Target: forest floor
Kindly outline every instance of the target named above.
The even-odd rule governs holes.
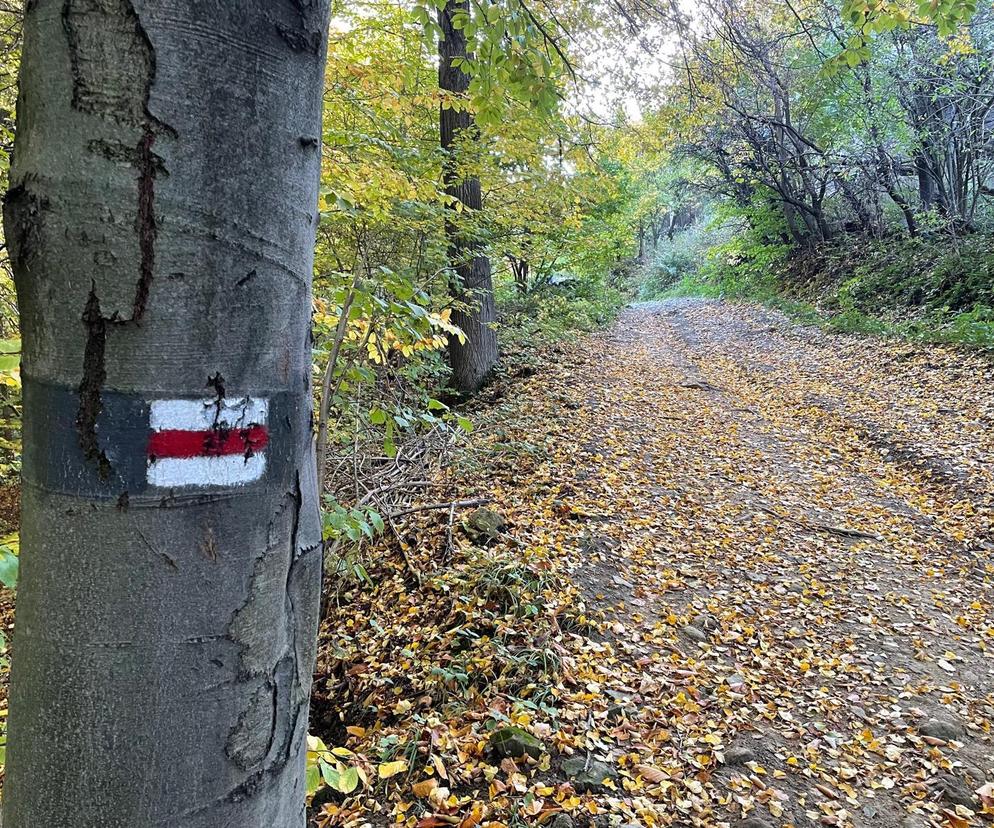
[[[994,369],[987,360],[955,350],[824,334],[757,307],[700,300],[672,300],[634,306],[610,330],[555,349],[545,369],[491,393],[462,458],[442,474],[454,497],[487,496],[505,521],[490,542],[436,510],[402,533],[407,563],[384,541],[374,587],[347,593],[323,628],[313,729],[370,783],[364,794],[326,798],[317,825],[405,822],[422,828],[535,823],[554,825],[863,826],[902,828],[987,825],[994,814],[994,533]]]

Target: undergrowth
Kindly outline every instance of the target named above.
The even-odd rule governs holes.
[[[532,286],[526,293],[498,280],[499,333],[502,367],[482,393],[457,409],[473,426],[460,432],[436,427],[428,439],[399,443],[397,456],[415,466],[405,472],[413,508],[399,502],[385,505],[379,527],[363,518],[372,531],[334,549],[346,563],[335,571],[320,639],[307,770],[312,813],[322,825],[347,811],[346,798],[361,791],[384,802],[401,779],[406,790],[421,776],[438,774],[438,762],[458,744],[464,760],[484,761],[487,735],[497,727],[531,725],[550,734],[560,713],[563,677],[577,668],[559,641],[563,629],[584,630],[583,604],[571,583],[561,576],[561,549],[525,540],[533,528],[514,517],[533,504],[535,492],[551,499],[546,484],[521,494],[519,482],[551,463],[556,443],[535,432],[535,412],[520,405],[533,374],[545,385],[561,371],[569,338],[610,324],[630,298],[631,268],[620,267],[606,278],[574,278]],[[488,503],[508,518],[508,526],[491,543],[473,536],[464,526],[472,507],[464,503]],[[404,488],[395,482],[371,487],[371,503],[378,505]],[[448,785],[464,794],[470,790],[453,775]],[[416,508],[436,500],[449,508]]]
[[[994,239],[983,233],[957,237],[945,233],[916,238],[857,239],[848,237],[832,243],[800,251],[790,245],[743,228],[718,244],[710,234],[699,232],[660,249],[641,286],[640,298],[703,297],[756,302],[781,310],[802,323],[818,325],[832,332],[899,338],[923,342],[954,344],[977,348],[994,348]],[[659,279],[661,271],[672,278]]]
[[[633,267],[629,264],[622,264],[607,278],[574,278],[555,284],[544,284],[523,293],[514,290],[512,285],[497,283],[497,296],[499,319],[498,334],[503,352],[509,360],[528,361],[528,355],[535,347],[554,343],[605,327],[614,321],[620,311],[633,297]]]

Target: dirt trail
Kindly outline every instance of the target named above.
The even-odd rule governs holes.
[[[328,801],[317,825],[332,826],[638,828],[968,828],[989,825],[994,809],[994,538],[990,535],[994,478],[994,372],[989,362],[948,349],[826,335],[759,308],[715,302],[675,301],[630,308],[610,330],[547,348],[537,367],[491,387],[476,403],[474,431],[440,481],[453,498],[486,496],[505,528],[495,537],[473,535],[434,509],[403,530],[409,550],[401,557],[387,535],[375,550],[372,586],[351,588],[322,628],[313,728],[371,776],[380,763],[406,756],[410,778],[381,778],[375,793]],[[532,751],[498,751],[493,739],[508,724],[537,739]]]
[[[573,570],[589,599],[603,612],[623,661],[650,680],[662,658],[668,678],[685,675],[688,691],[726,739],[724,762],[708,780],[728,806],[722,820],[761,819],[768,825],[962,826],[985,823],[978,789],[994,779],[990,726],[994,716],[994,545],[990,524],[994,491],[994,374],[988,362],[945,350],[826,335],[760,309],[715,302],[680,300],[636,306],[614,328],[590,344],[584,407],[586,441],[573,481],[586,515],[585,558]]]

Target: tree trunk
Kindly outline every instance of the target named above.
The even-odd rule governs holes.
[[[917,222],[914,211],[908,201],[900,191],[899,187],[899,183],[895,175],[885,179],[885,190],[891,199],[898,207],[901,211],[908,231],[909,237],[914,238],[918,236]]]
[[[497,361],[497,342],[493,324],[496,318],[490,262],[487,256],[481,254],[479,241],[468,237],[459,223],[454,203],[449,205],[450,218],[446,223],[450,262],[455,275],[451,290],[458,304],[451,320],[465,333],[465,342],[450,336],[449,351],[453,388],[462,393],[472,393],[480,388]],[[479,179],[461,175],[458,159],[458,143],[475,140],[475,124],[469,111],[447,107],[443,104],[440,110],[440,138],[445,157],[443,173],[446,193],[458,201],[470,212],[482,209],[482,193]],[[465,33],[453,25],[453,20],[469,13],[469,0],[450,0],[439,13],[439,22],[442,33],[439,43],[439,87],[446,92],[463,95],[468,91],[470,77],[458,66],[453,66],[453,61],[468,57]]]
[[[936,181],[931,162],[926,154],[922,152],[917,154],[915,158],[915,166],[919,184],[919,194],[922,211],[930,211],[935,207],[938,199]]]
[[[5,828],[180,826],[191,828],[304,826],[304,752],[320,585],[320,524],[312,443],[309,337],[327,0],[241,0],[237,3],[135,0],[36,0],[27,4],[16,149],[4,219],[18,291],[23,337],[24,436],[21,556],[3,818]]]
[[[517,291],[520,296],[525,296],[528,294],[530,265],[527,259],[518,257],[510,254],[508,257]]]

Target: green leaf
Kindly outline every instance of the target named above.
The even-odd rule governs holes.
[[[317,766],[312,765],[307,768],[306,773],[306,788],[308,794],[313,794],[318,790],[321,784],[321,772]]]
[[[343,793],[348,794],[353,792],[359,786],[359,778],[357,769],[354,767],[349,767],[341,775],[342,786],[339,790]]]
[[[474,429],[474,425],[470,419],[463,417],[458,417],[457,420],[458,425],[464,432],[468,433],[472,433]]]
[[[15,589],[17,584],[19,571],[19,561],[17,556],[7,547],[0,547],[0,583],[10,589]]]
[[[336,790],[340,790],[341,780],[341,775],[336,768],[321,758],[318,763],[320,770],[321,776],[326,784],[330,787]]]
[[[335,767],[323,760],[319,760],[321,775],[328,786],[341,793],[348,794],[352,792],[358,787],[359,779],[357,770],[353,767],[346,768],[340,764]]]

